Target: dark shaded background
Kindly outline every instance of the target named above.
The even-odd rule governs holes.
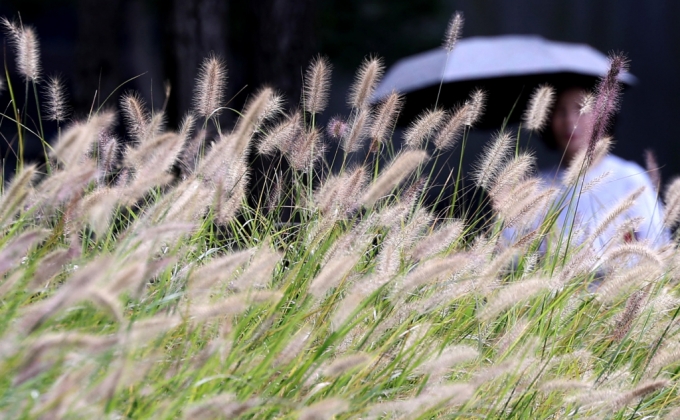
[[[456,0],[399,1],[389,0],[221,0],[2,0],[0,14],[14,19],[20,12],[23,22],[35,26],[40,37],[45,74],[61,73],[67,81],[76,116],[86,114],[94,100],[99,101],[126,79],[145,73],[120,90],[135,89],[158,109],[164,100],[163,83],[170,80],[172,91],[168,111],[172,127],[190,106],[193,81],[202,58],[212,50],[225,57],[229,68],[228,98],[235,95],[230,105],[238,109],[254,89],[266,82],[285,93],[291,107],[297,103],[304,69],[311,58],[318,53],[326,54],[334,65],[331,105],[324,117],[347,113],[344,103],[353,72],[366,54],[374,53],[384,57],[388,65],[402,57],[438,46],[451,13],[460,9],[465,15],[464,36],[489,35],[512,33],[542,35],[550,39],[588,43],[604,52],[614,50],[626,52],[631,60],[631,70],[640,80],[639,85],[625,93],[622,110],[615,130],[616,154],[642,163],[643,149],[650,148],[657,153],[665,180],[680,171],[680,146],[675,138],[680,117],[680,26],[676,22],[680,12],[680,2],[669,0]],[[472,139],[471,151],[478,149],[489,133],[480,133]],[[536,144],[539,149],[539,159],[545,165],[551,158]],[[27,152],[38,156],[42,150],[36,145]],[[14,69],[11,54],[7,54],[9,68]],[[10,129],[5,121],[0,129],[5,133]],[[55,126],[48,125],[45,130],[54,132]],[[7,147],[2,145],[3,156],[7,155]]]

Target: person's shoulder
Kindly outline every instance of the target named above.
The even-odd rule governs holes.
[[[626,177],[639,175],[647,178],[648,176],[645,169],[635,162],[627,160],[615,155],[609,154],[603,158],[603,166],[609,171],[615,173],[619,177]]]

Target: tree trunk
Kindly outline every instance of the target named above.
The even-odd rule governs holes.
[[[168,59],[166,68],[171,84],[172,90],[168,110],[170,120],[176,122],[192,107],[192,103],[194,83],[201,63],[211,51],[225,59],[227,55],[227,16],[228,2],[224,0],[173,0],[169,17],[169,35],[171,42],[167,43],[169,50],[167,55]]]
[[[75,78],[73,97],[74,109],[80,113],[88,112],[94,102],[95,107],[109,95],[121,81],[121,69],[118,38],[122,15],[121,0],[115,0],[101,1],[97,0],[78,0],[78,30]],[[95,91],[98,95],[95,101]]]
[[[250,82],[258,85],[267,84],[282,92],[287,99],[290,106],[296,106],[298,101],[302,84],[302,73],[316,50],[316,31],[314,26],[316,9],[314,0],[256,0],[249,3],[251,8],[255,23],[252,49],[254,53],[252,64],[252,73],[253,78]]]

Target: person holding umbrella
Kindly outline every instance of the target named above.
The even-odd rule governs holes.
[[[669,241],[669,233],[663,224],[662,206],[658,199],[658,185],[654,185],[645,169],[633,162],[625,160],[609,152],[611,139],[603,136],[604,131],[596,132],[599,115],[593,105],[594,99],[584,87],[576,85],[560,87],[556,92],[556,99],[548,120],[547,127],[542,130],[542,137],[547,146],[558,151],[562,156],[560,164],[550,170],[540,172],[540,176],[548,186],[560,188],[564,191],[565,207],[556,220],[559,227],[572,224],[586,235],[594,234],[593,243],[596,252],[604,250],[612,240],[620,240],[626,243],[644,242],[658,249]],[[617,110],[610,109],[609,114]]]
[[[374,96],[376,102],[394,90],[405,95],[406,105],[402,112],[402,120],[411,119],[417,110],[434,107],[449,107],[461,102],[476,87],[481,87],[488,92],[486,112],[477,126],[482,128],[503,127],[518,121],[530,100],[531,87],[546,83],[557,87],[556,100],[549,113],[548,123],[541,133],[546,143],[563,154],[561,163],[551,170],[541,172],[540,177],[548,187],[562,191],[562,208],[556,220],[557,229],[563,232],[576,228],[587,236],[595,235],[593,243],[599,253],[618,236],[627,243],[644,241],[658,248],[669,240],[669,234],[663,225],[662,208],[657,198],[657,191],[646,172],[638,165],[608,153],[610,141],[605,136],[611,118],[616,111],[616,104],[610,99],[618,97],[602,91],[603,87],[617,94],[621,83],[632,86],[637,80],[620,64],[613,75],[610,60],[598,51],[587,45],[551,41],[535,36],[512,35],[493,37],[478,37],[460,40],[453,51],[438,49],[402,59],[390,68]],[[601,77],[598,99],[606,101],[589,108],[586,93],[594,84]],[[514,233],[512,228],[505,230],[504,236]]]

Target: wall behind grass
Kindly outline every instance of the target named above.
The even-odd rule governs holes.
[[[171,126],[175,125],[190,102],[193,71],[209,51],[214,50],[226,57],[230,72],[229,93],[234,108],[239,109],[251,92],[263,83],[270,83],[290,96],[289,104],[297,103],[302,71],[308,61],[318,52],[327,55],[335,66],[331,104],[324,117],[347,113],[344,96],[356,68],[365,54],[374,53],[383,56],[388,66],[401,57],[437,46],[452,11],[463,10],[466,20],[464,36],[510,34],[539,34],[551,39],[588,43],[602,51],[622,50],[631,58],[631,70],[640,80],[639,85],[625,93],[620,118],[615,128],[616,154],[642,163],[642,151],[648,147],[656,151],[665,180],[680,171],[680,145],[675,141],[680,105],[676,98],[680,88],[680,28],[673,21],[680,12],[680,3],[667,0],[575,0],[571,1],[505,0],[429,0],[420,2],[385,0],[258,0],[247,2],[232,0],[106,0],[8,0],[0,3],[0,14],[12,18],[20,11],[23,22],[35,26],[41,39],[43,64],[47,74],[61,73],[67,81],[77,115],[85,115],[94,101],[100,101],[120,83],[141,74],[122,89],[135,89],[158,108],[164,101],[164,81],[169,81],[173,87],[168,108]],[[555,159],[539,148],[539,162],[546,166]],[[3,140],[0,152],[11,160],[11,153]],[[11,135],[11,126],[2,123],[0,133]],[[37,147],[28,150],[38,158],[42,150]],[[225,113],[224,119],[234,118],[233,114]],[[482,142],[487,133],[479,135]]]

